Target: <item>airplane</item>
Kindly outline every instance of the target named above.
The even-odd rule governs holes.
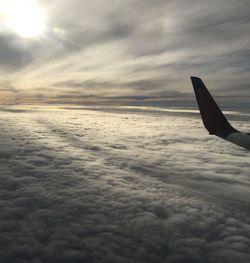
[[[205,85],[201,79],[197,77],[191,76],[191,79],[194,90],[200,113],[203,123],[205,127],[211,135],[215,135],[221,138],[244,148],[250,151],[250,133],[243,133],[232,127],[216,103],[212,96],[207,89]]]

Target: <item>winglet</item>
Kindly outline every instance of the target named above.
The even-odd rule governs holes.
[[[209,92],[201,79],[197,77],[191,77],[191,79],[194,90],[199,108],[203,123],[206,129],[208,130],[209,134],[213,134],[223,138],[226,138],[229,134],[234,132],[238,132],[237,130],[232,127],[218,106]]]

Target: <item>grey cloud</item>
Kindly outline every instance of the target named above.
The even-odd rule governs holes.
[[[101,91],[106,89],[109,90],[109,89],[114,90],[119,94],[119,90],[132,90],[132,94],[144,94],[142,96],[153,96],[155,97],[164,95],[167,97],[180,96],[184,94],[180,91],[176,91],[168,90],[167,92],[161,91],[170,83],[172,83],[176,80],[166,79],[157,79],[152,78],[147,80],[138,80],[134,81],[128,80],[119,81],[115,82],[102,80],[88,80],[81,82],[77,82],[73,80],[68,81],[64,82],[59,82],[52,85],[52,87],[59,88],[65,88],[65,90],[68,94],[68,98],[74,96],[82,97],[82,91],[91,95],[91,91],[99,90]],[[77,87],[77,92],[72,95],[72,90],[75,90]],[[103,97],[108,97],[107,95],[103,95]],[[127,91],[127,93],[131,93],[131,91]],[[139,96],[134,95],[133,97]],[[120,95],[116,97],[121,97]],[[66,91],[69,90],[69,92]]]
[[[239,2],[222,0],[218,1],[200,1],[194,0],[186,2],[180,1],[147,1],[143,0],[131,1],[112,1],[108,4],[102,0],[95,0],[88,3],[76,0],[65,3],[61,0],[52,3],[48,1],[43,2],[44,8],[48,10],[47,19],[47,32],[43,37],[23,47],[12,46],[13,41],[9,38],[4,38],[1,45],[2,67],[12,67],[14,75],[10,75],[9,78],[19,77],[34,78],[37,83],[34,88],[33,97],[36,93],[43,94],[42,90],[37,91],[36,87],[44,86],[44,81],[50,88],[55,83],[67,83],[67,88],[60,91],[57,86],[48,93],[48,86],[44,88],[44,93],[52,94],[55,90],[55,96],[66,96],[70,90],[76,93],[83,91],[81,95],[93,95],[88,87],[95,89],[95,96],[110,96],[115,91],[117,96],[153,96],[158,94],[176,91],[186,94],[191,93],[188,79],[190,75],[197,75],[207,78],[220,95],[233,96],[234,80],[237,85],[238,96],[249,96],[249,92],[246,87],[249,82],[249,38],[248,34],[249,22],[249,4],[247,0],[243,0]],[[70,72],[79,74],[69,77]],[[85,91],[81,84],[87,87]],[[19,88],[25,93],[24,88]]]
[[[8,107],[14,110],[20,110],[18,114],[13,111],[0,111],[2,121],[0,128],[3,135],[0,139],[1,157],[0,218],[1,259],[10,262],[84,262],[233,262],[237,260],[241,262],[249,262],[250,233],[249,228],[249,170],[249,154],[244,150],[215,138],[208,136],[203,129],[198,112],[147,109],[126,107],[101,107],[96,111],[86,108],[77,108],[73,112],[66,109],[34,107]],[[240,114],[235,113],[230,116],[236,126],[241,125],[246,129],[250,129],[247,121],[239,119]],[[248,121],[250,115],[245,115]]]
[[[61,54],[66,55],[67,53],[76,52],[83,49],[87,48],[92,45],[103,44],[107,42],[126,37],[131,35],[133,31],[131,27],[125,24],[119,23],[109,24],[103,29],[97,28],[90,28],[84,31],[85,30],[76,24],[62,25],[63,30],[65,30],[65,35],[59,36],[52,33],[52,37],[55,41],[55,45],[58,43],[62,44],[64,48],[65,48]]]
[[[0,91],[6,91],[17,92],[17,91],[11,84],[7,83],[0,83]]]
[[[31,63],[32,59],[32,56],[29,51],[23,46],[21,42],[19,42],[17,38],[13,36],[7,35],[0,35],[0,59],[1,69],[8,70],[16,70],[21,68],[25,66],[30,63]]]

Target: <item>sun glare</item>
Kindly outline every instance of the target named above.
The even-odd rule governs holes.
[[[13,31],[23,38],[33,38],[43,33],[45,29],[45,16],[44,12],[34,0],[8,0],[2,8],[6,22],[6,25],[8,29]]]

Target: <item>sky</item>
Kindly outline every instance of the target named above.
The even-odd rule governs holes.
[[[250,37],[249,33],[250,23],[249,13],[250,9],[250,0],[192,0],[188,1],[178,0],[112,0],[108,1],[100,0],[85,1],[81,0],[64,1],[60,0],[51,1],[19,0],[0,0],[0,103],[7,103],[107,103],[116,101],[120,103],[131,101],[158,99],[175,99],[186,100],[193,97],[189,76],[193,75],[202,77],[210,89],[220,97],[239,98],[239,101],[248,100],[250,95],[249,86]]]

